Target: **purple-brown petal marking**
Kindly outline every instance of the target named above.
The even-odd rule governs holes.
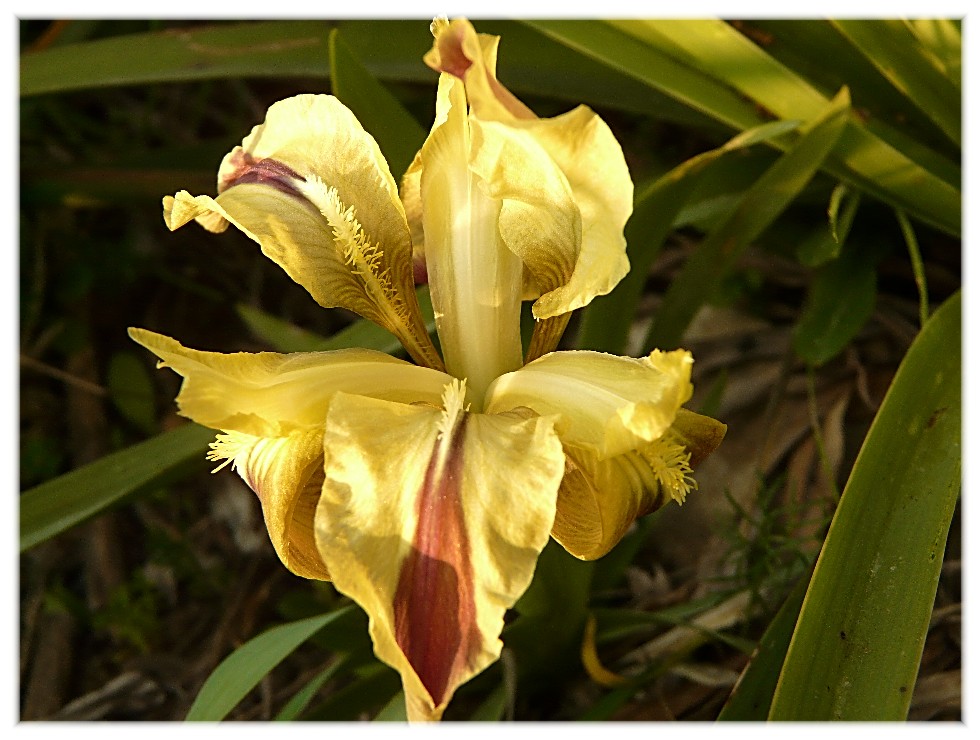
[[[461,491],[466,416],[465,414],[448,439],[437,441],[418,496],[418,522],[412,548],[402,566],[394,600],[395,637],[398,644],[437,706],[447,699],[452,677],[466,666],[469,656],[479,648],[470,548],[465,528]],[[439,454],[445,445],[446,455]]]
[[[247,152],[238,148],[231,156],[231,171],[223,175],[219,184],[219,193],[224,191],[236,185],[252,183],[270,185],[281,192],[299,197],[303,197],[294,183],[305,179],[287,165],[272,158],[257,159]]]

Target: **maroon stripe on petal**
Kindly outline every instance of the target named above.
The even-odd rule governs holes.
[[[249,183],[256,183],[269,185],[282,192],[299,197],[303,197],[296,186],[295,181],[305,181],[302,177],[286,164],[270,158],[256,159],[250,154],[241,149],[232,154],[231,164],[233,168],[231,172],[223,176],[219,185],[219,192],[223,192],[232,186]]]
[[[465,415],[454,431],[451,440],[437,442],[419,494],[419,518],[412,549],[403,564],[394,600],[395,636],[398,644],[437,706],[447,699],[453,674],[464,668],[473,649],[478,648],[472,567],[461,496]],[[439,464],[441,443],[450,445],[444,465]]]

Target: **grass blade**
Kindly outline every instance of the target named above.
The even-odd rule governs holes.
[[[305,641],[334,621],[353,610],[354,606],[348,606],[329,613],[293,622],[270,629],[247,642],[223,660],[205,682],[190,709],[186,721],[220,721],[278,664]]]
[[[24,492],[20,498],[20,552],[24,551],[87,519],[128,495],[154,485],[159,486],[178,478],[194,465],[203,466],[208,442],[214,438],[214,431],[194,424],[187,424],[110,455]]]
[[[822,548],[777,686],[768,719],[792,721],[855,720],[900,721],[906,719],[937,588],[945,544],[961,484],[961,295],[957,293],[939,308],[916,338],[899,368],[859,454]]]

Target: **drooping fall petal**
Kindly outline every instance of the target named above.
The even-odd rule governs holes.
[[[300,95],[271,105],[265,122],[257,127],[223,160],[218,174],[218,197],[192,196],[185,191],[164,199],[165,221],[173,231],[194,218],[211,231],[222,231],[229,221],[260,245],[263,251],[325,307],[341,306],[367,317],[395,334],[417,361],[437,369],[443,366],[428,337],[414,293],[411,236],[397,187],[377,144],[347,108],[331,95]]]
[[[208,459],[229,462],[259,498],[267,530],[276,551],[284,565],[295,574],[305,578],[329,580],[329,573],[318,553],[314,540],[314,515],[324,479],[323,466],[322,428],[309,431],[296,431],[285,437],[262,438],[236,432],[219,434]]]
[[[284,437],[295,431],[322,428],[330,400],[335,393],[343,391],[403,402],[425,401],[438,404],[448,376],[435,370],[419,367],[377,351],[358,349],[348,349],[325,352],[282,354],[272,352],[223,354],[186,348],[174,339],[142,329],[132,328],[129,336],[161,358],[160,367],[170,367],[185,378],[177,400],[181,414],[205,426],[224,431],[234,431],[258,437]]]
[[[526,406],[541,415],[556,415],[555,428],[565,445],[591,450],[599,459],[618,455],[660,438],[674,422],[678,410],[690,397],[692,390],[690,377],[692,358],[686,350],[663,352],[656,350],[646,357],[637,359],[589,351],[555,352],[535,360],[519,370],[500,377],[491,386],[487,394],[486,409],[490,414]]]
[[[493,416],[465,412],[460,387],[449,385],[443,407],[411,406],[338,394],[330,405],[324,442],[326,479],[316,517],[316,539],[322,558],[333,575],[336,587],[359,603],[370,616],[370,629],[377,656],[401,673],[410,719],[438,720],[456,688],[498,658],[504,613],[528,587],[538,555],[546,543],[555,513],[555,498],[564,467],[564,454],[548,419],[518,414]]]
[[[602,459],[591,450],[566,446],[566,473],[559,491],[556,516],[552,536],[572,554],[582,559],[591,560],[602,556],[616,545],[634,521],[672,501],[683,503],[688,492],[698,486],[692,476],[692,467],[716,448],[724,436],[726,427],[716,420],[681,409],[677,418],[678,422],[659,439],[618,455]]]

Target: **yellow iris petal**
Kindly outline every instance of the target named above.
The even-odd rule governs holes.
[[[461,83],[449,75],[440,76],[437,123],[422,149],[420,184],[427,270],[440,341],[448,371],[469,384],[479,395],[497,375],[520,367],[522,357],[519,331],[522,263],[500,236],[501,203],[491,195],[489,182],[471,165],[474,143]]]
[[[572,269],[562,267],[563,277],[557,284],[536,284],[534,315],[539,319],[558,316],[586,305],[596,296],[608,293],[629,271],[623,228],[632,211],[633,187],[621,148],[607,125],[585,105],[550,119],[539,119],[497,80],[495,68],[499,37],[478,34],[468,20],[460,18],[452,21],[438,20],[433,24],[434,45],[424,60],[434,69],[457,76],[464,81],[473,117],[482,122],[493,122],[519,136],[531,138],[544,155],[550,163],[547,168],[526,165],[508,171],[521,173],[534,168],[536,177],[554,167],[559,170],[577,210],[575,243],[565,242],[554,254],[553,261],[562,264],[572,254]],[[557,341],[549,340],[552,350]],[[531,274],[537,280],[533,266]]]
[[[212,231],[221,231],[229,221],[260,245],[263,251],[325,307],[344,307],[370,319],[394,333],[418,362],[440,369],[442,364],[427,334],[414,293],[411,235],[395,182],[374,139],[364,130],[351,112],[332,95],[301,95],[273,104],[263,122],[223,159],[219,172],[217,198],[189,195],[185,190],[164,199],[165,220],[172,230],[194,219]]]
[[[564,455],[549,420],[515,415],[490,416],[465,412],[458,388],[449,387],[443,408],[401,405],[338,393],[330,408],[324,442],[326,479],[316,515],[316,542],[338,589],[358,602],[370,616],[370,629],[377,656],[401,672],[410,720],[438,720],[456,688],[498,658],[504,613],[527,588],[554,519],[556,494],[563,471]]]
[[[419,367],[373,350],[351,349],[324,352],[281,354],[271,352],[226,354],[193,350],[168,337],[142,329],[132,328],[129,336],[161,358],[160,367],[170,367],[185,378],[177,399],[181,414],[205,426],[224,431],[235,431],[258,437],[284,437],[294,432],[322,428],[331,397],[340,391],[405,402],[424,401],[438,403],[448,376],[432,369]]]
[[[679,350],[671,352],[654,351],[647,357],[636,359],[588,351],[555,352],[535,360],[519,370],[498,378],[489,389],[486,409],[490,414],[525,406],[540,414],[557,416],[556,429],[565,444],[592,451],[599,459],[615,456],[661,437],[673,423],[680,406],[689,399],[692,391],[690,380],[691,358],[689,352]]]
[[[536,317],[543,318],[560,313],[569,300],[564,294],[578,260],[582,237],[581,216],[567,180],[548,153],[523,131],[498,122],[485,122],[472,118],[474,147],[471,166],[486,184],[488,194],[501,203],[498,219],[499,233],[506,246],[520,258],[531,279],[536,293],[540,295],[533,308]]]
[[[590,303],[594,297],[610,292],[630,270],[623,230],[632,212],[633,186],[620,146],[605,122],[584,105],[554,118],[515,122],[512,126],[529,136],[545,151],[565,177],[578,210],[581,224],[581,242],[572,274],[559,292],[545,300],[544,296],[534,305],[534,316],[542,318],[572,311]]]
[[[718,421],[682,409],[678,416],[678,423],[661,438],[616,456],[600,459],[594,451],[566,446],[566,473],[559,491],[556,516],[552,536],[572,554],[582,559],[591,560],[603,556],[617,544],[635,520],[672,501],[683,503],[688,492],[697,486],[692,476],[692,466],[712,452],[723,439],[726,427]]]
[[[496,56],[500,37],[477,33],[471,23],[463,17],[451,20],[435,19],[431,28],[434,38],[433,48],[422,58],[431,68],[463,79],[466,85],[468,97],[476,115],[485,120],[512,120],[518,118],[534,119],[536,115],[496,79]]]
[[[324,479],[323,467],[322,430],[296,431],[286,437],[270,438],[256,437],[236,432],[219,434],[208,459],[232,464],[234,469],[257,495],[260,501],[267,530],[274,547],[284,565],[295,574],[310,579],[329,580],[329,572],[319,556],[314,540],[314,515]]]

